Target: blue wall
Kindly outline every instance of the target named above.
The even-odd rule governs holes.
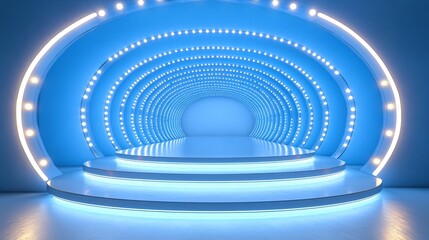
[[[429,186],[429,179],[426,172],[429,167],[429,154],[426,149],[426,137],[429,133],[425,118],[429,115],[429,111],[426,106],[427,101],[426,92],[429,88],[429,82],[424,78],[428,76],[426,55],[428,51],[429,33],[428,29],[429,17],[425,12],[429,8],[429,3],[425,1],[386,0],[364,1],[318,0],[320,1],[302,1],[334,16],[351,26],[371,43],[378,51],[389,67],[396,80],[402,96],[404,119],[401,139],[395,154],[381,175],[387,186]],[[67,1],[57,1],[53,0],[35,1],[0,1],[0,31],[2,36],[0,39],[2,47],[0,65],[2,76],[0,92],[2,115],[1,122],[2,144],[0,148],[2,159],[0,163],[0,191],[31,191],[44,190],[44,184],[35,173],[23,154],[16,135],[15,116],[15,100],[21,78],[26,68],[41,46],[45,43],[58,31],[83,15],[89,12],[115,2],[98,0],[88,1],[81,0]]]
[[[207,97],[199,100],[193,103],[186,109],[182,117],[182,128],[187,136],[249,136],[253,129],[254,125],[254,117],[249,109],[240,102],[231,98],[221,97]]]

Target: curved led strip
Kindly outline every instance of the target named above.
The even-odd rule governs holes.
[[[211,66],[218,66],[221,64],[206,64],[208,65],[204,65],[204,67]],[[276,97],[279,102],[281,100],[277,97]],[[280,92],[278,93],[282,95],[282,93]],[[195,66],[200,66],[198,64]],[[284,107],[283,110],[285,111]],[[231,67],[233,67],[232,64]],[[283,97],[284,99],[284,96]]]
[[[402,117],[401,101],[398,89],[390,72],[387,67],[383,61],[377,53],[364,39],[355,32],[345,25],[337,20],[325,14],[319,12],[317,15],[319,18],[324,20],[332,24],[340,29],[349,35],[357,41],[362,47],[368,51],[368,52],[378,64],[382,70],[387,79],[388,84],[381,83],[381,85],[388,85],[390,86],[394,96],[396,115],[395,129],[393,133],[389,132],[386,132],[386,135],[391,135],[392,139],[391,143],[386,153],[381,160],[378,158],[373,158],[373,164],[377,165],[376,169],[371,173],[376,176],[381,172],[381,171],[387,163],[392,155],[395,148],[399,140],[400,132],[401,131]]]
[[[297,43],[295,43],[289,40],[287,41],[282,38],[268,34],[254,32],[254,31],[233,30],[225,29],[198,29],[200,30],[195,29],[193,30],[188,30],[166,33],[155,35],[149,38],[145,38],[119,51],[111,57],[110,56],[103,65],[116,59],[125,54],[129,51],[144,44],[149,43],[156,40],[169,37],[190,35],[199,34],[224,34],[241,35],[257,37],[264,39],[269,39],[290,45],[296,48],[301,48],[302,51],[313,57],[319,61],[336,75],[340,75],[340,72],[327,60],[310,49]],[[88,99],[86,91],[82,99],[82,108],[85,109],[85,104],[87,99]],[[86,139],[92,139],[88,131],[84,133]],[[91,91],[91,80],[86,89]],[[349,109],[355,109],[355,106],[350,106]],[[344,143],[348,144],[350,138]],[[92,143],[88,142],[88,145],[94,145]],[[163,57],[160,53],[158,57]],[[93,146],[90,146],[90,148],[94,148]],[[92,151],[97,152],[95,149]],[[101,71],[101,68],[97,72]],[[350,121],[354,121],[351,118]],[[322,142],[323,138],[320,138]],[[315,148],[317,151],[318,147]],[[345,148],[342,150],[345,151]]]
[[[208,72],[208,70],[193,70],[193,72],[191,70],[191,73],[205,72]],[[162,74],[161,75],[153,79],[155,80],[155,81],[159,79],[160,76],[164,76],[166,75]],[[173,71],[169,71],[169,72],[166,73],[168,74],[170,72],[171,75],[172,72],[176,72],[174,69]],[[229,71],[225,70],[226,72],[230,72],[229,70],[227,70]],[[213,70],[215,69],[210,69],[210,71]],[[144,88],[143,90],[145,90]],[[197,65],[196,66],[197,68]]]
[[[199,80],[198,81],[198,85],[200,85],[200,83],[205,83],[205,78],[203,78],[201,77],[205,75],[203,74],[197,76],[196,78],[195,76],[187,77],[188,79],[191,78],[191,82],[197,81],[195,79]],[[241,84],[244,84],[256,86],[257,85],[253,85],[253,82],[257,82],[254,80],[250,80],[249,78],[241,77],[238,81],[239,82],[241,82]],[[189,80],[182,83],[179,82],[182,81],[182,79],[174,80],[180,84],[177,86],[175,86],[174,92],[176,92],[176,89],[179,90],[179,88],[178,86],[180,85],[187,84]],[[232,76],[228,74],[222,74],[222,78],[223,78],[226,80],[238,82],[235,80],[230,79],[232,78],[227,78],[223,76]],[[180,98],[176,98],[178,97],[176,95],[173,102],[175,103],[179,103],[180,102]],[[245,79],[250,82],[243,83],[245,82],[241,79]],[[172,97],[168,96],[169,101],[173,101],[170,99],[173,99]],[[192,88],[188,87],[190,88],[184,88],[189,91]],[[249,87],[245,85],[244,85],[241,86],[247,88]],[[192,92],[192,91],[186,94],[185,95],[193,93]],[[224,82],[220,80],[219,80],[219,82]],[[225,86],[226,89],[229,86]],[[253,88],[256,90],[257,90],[257,88]],[[262,91],[262,89],[258,89],[261,91]],[[220,75],[218,74],[217,74],[218,76]],[[178,104],[174,105],[176,106]],[[237,79],[239,78],[234,78]]]
[[[226,76],[234,77],[236,79],[240,79],[238,78],[244,79],[242,76],[226,74],[224,73],[219,73],[211,74],[203,73],[205,74],[201,74],[189,76],[177,80],[178,82],[178,87],[179,85],[183,85],[185,81],[184,80],[187,80],[195,78],[204,79],[217,78],[226,78]],[[171,118],[178,117],[176,116],[171,116],[172,112],[172,108],[167,108],[163,106],[170,104],[169,103],[174,99],[170,97],[178,91],[179,90],[175,88],[172,92],[167,92],[162,94],[169,94],[165,96],[168,100],[160,104],[162,105],[156,108],[161,110],[162,111],[160,115],[164,115],[165,114]],[[272,102],[271,104],[271,99],[266,100],[266,99],[262,97],[263,101],[259,103],[259,106],[265,105],[268,106],[273,106]],[[267,109],[266,108],[262,108],[262,115],[260,116],[264,116],[268,115]],[[258,129],[258,125],[256,125],[254,129]],[[256,98],[255,101],[259,101],[259,98]],[[184,82],[179,82],[183,80],[184,81]],[[286,114],[287,117],[287,111],[285,114]],[[206,77],[209,76],[211,77]]]
[[[210,96],[215,96],[215,93],[226,92],[232,92],[238,95],[234,97],[231,95],[228,96],[237,99],[248,99],[242,102],[246,105],[250,105],[252,101],[256,101],[248,96],[246,95],[250,93],[244,93],[240,90],[246,89],[252,91],[247,88],[241,86],[241,88],[234,84],[234,87],[229,86],[227,87],[222,87],[223,83],[218,82],[219,78],[214,80],[195,83],[191,83],[186,86],[190,85],[194,88],[198,86],[200,89],[193,91],[184,98],[186,99],[181,99],[179,103],[175,105],[180,107],[180,109],[174,109],[178,112],[184,111],[187,105],[191,103],[191,101],[201,98],[200,96],[204,89],[206,94],[211,93]],[[260,108],[260,104],[254,103],[255,108]],[[260,115],[262,114],[257,114]]]
[[[304,71],[300,68],[299,68],[295,65],[295,68],[297,68],[300,70],[302,70],[302,73],[309,77],[309,75]],[[127,71],[126,73],[130,73],[133,70],[137,68],[138,67],[133,67],[132,69]],[[265,67],[266,66],[273,68],[272,66],[265,63]],[[287,63],[290,62],[287,60],[281,59]],[[280,71],[281,70],[274,68],[275,70],[280,72]],[[170,62],[169,62],[165,65],[169,65],[172,63]],[[220,49],[220,47],[218,47],[214,49]],[[292,67],[293,65],[294,67],[293,63],[290,63]],[[280,58],[276,56],[275,58],[277,59]],[[270,57],[272,57],[274,56],[270,54]],[[140,67],[142,64],[142,62],[140,62]],[[121,80],[124,78],[122,77],[119,79]],[[259,54],[263,54],[260,52],[259,50]],[[312,79],[310,76],[310,81]],[[265,52],[264,55],[267,55]],[[261,61],[257,61],[258,63]],[[302,90],[303,90],[302,86],[301,89]],[[166,53],[163,54],[166,55]],[[162,56],[162,54],[159,55]],[[137,63],[136,66],[138,66]],[[255,49],[254,52],[256,51]],[[220,56],[215,56],[218,57]],[[283,71],[282,73],[284,74]],[[191,50],[193,50],[192,48]],[[244,48],[243,50],[245,50]],[[253,62],[255,62],[254,60]],[[118,83],[117,81],[116,83]],[[315,83],[314,81],[313,83]],[[310,105],[309,107],[311,107]],[[197,48],[198,50],[198,47]],[[323,98],[323,95],[322,96]]]
[[[207,77],[207,74],[202,74],[198,75],[195,75],[176,80],[178,85],[173,89],[171,88],[161,94],[161,95],[154,104],[156,109],[155,114],[151,114],[156,116],[160,115],[162,117],[165,115],[170,116],[169,118],[176,118],[179,116],[175,115],[171,116],[171,111],[174,109],[170,107],[167,110],[164,106],[169,104],[172,100],[171,95],[175,94],[176,98],[175,102],[179,104],[183,104],[181,100],[179,100],[182,95],[190,94],[189,91],[184,91],[178,92],[180,91],[186,83],[193,81],[196,82],[196,79],[205,81],[208,80],[220,80],[222,79],[232,81],[239,79],[239,76],[234,75],[234,78],[224,77],[228,74],[219,74],[216,76]],[[262,105],[269,104],[265,101],[259,103],[259,98],[254,99],[250,99],[256,102],[254,108],[249,107],[254,113],[255,118],[256,122],[255,125],[255,129],[258,129],[259,122],[258,120],[263,116],[267,116],[269,113],[265,112],[266,108],[258,108]],[[159,99],[167,99],[166,101],[160,102]],[[177,92],[181,93],[177,96]],[[246,89],[248,87],[244,86]],[[161,112],[159,111],[161,108]],[[160,106],[157,105],[160,104]]]
[[[175,61],[179,62],[180,60],[173,60],[172,62],[176,62]],[[172,63],[170,62],[168,62],[167,65],[170,65]],[[194,58],[192,57],[190,58],[188,58],[192,60]],[[206,59],[209,57],[204,57],[202,58]],[[184,60],[182,57],[181,61],[185,61]],[[122,76],[120,80],[124,79],[122,78]],[[217,59],[219,56],[216,56]],[[187,60],[189,59],[187,58],[186,58]],[[130,72],[130,70],[127,71]],[[199,56],[198,58],[200,58]]]
[[[157,77],[156,79],[158,79]]]
[[[31,77],[31,83],[38,84],[40,80],[36,77],[32,77],[33,72],[36,68],[38,64],[49,51],[55,45],[64,37],[75,29],[84,24],[97,17],[97,13],[93,13],[75,22],[60,32],[51,39],[40,51],[32,61],[30,65],[26,71],[22,80],[20,86],[18,93],[16,107],[16,119],[18,136],[24,151],[29,161],[35,170],[42,179],[44,181],[50,180],[49,179],[46,173],[43,171],[39,165],[44,166],[48,165],[48,156],[41,156],[38,163],[28,143],[25,135],[23,119],[23,106],[25,91],[28,91],[27,87]],[[28,131],[26,135],[33,135],[35,134],[28,134]],[[39,145],[38,148],[44,148]],[[45,152],[42,149],[41,152]]]
[[[180,83],[175,86],[175,91],[176,89],[178,90],[182,88],[183,87],[179,87],[179,85],[182,85],[181,80],[182,79],[177,79],[179,80],[175,80],[171,83],[174,84],[174,82],[178,82]],[[174,99],[174,102],[176,103],[181,100],[177,99],[177,95]],[[142,110],[143,110],[141,106],[139,115],[141,116],[142,114]],[[144,128],[143,127],[141,121],[140,124],[140,129]],[[197,80],[201,81],[204,79],[200,78]],[[187,84],[189,82],[183,82],[183,84]],[[146,128],[150,128],[151,127],[146,125]],[[153,114],[151,115],[150,115],[151,117],[149,118],[153,118]],[[168,100],[173,99],[169,97]],[[151,107],[150,105],[149,108]],[[257,106],[256,104],[255,106]],[[181,129],[180,130],[181,132]]]
[[[308,102],[308,106],[310,109],[310,114],[312,117],[312,106],[308,96],[305,92],[304,88],[292,78],[286,74],[278,68],[274,67],[271,65],[262,61],[252,59],[244,57],[230,56],[213,55],[207,56],[190,57],[189,60],[198,59],[208,59],[212,58],[221,59],[225,58],[238,60],[238,59],[260,64],[263,66],[269,67],[274,70],[284,75],[291,80],[302,93]],[[291,67],[295,66],[297,70],[308,78],[310,82],[317,85],[316,81],[310,81],[312,80],[311,76],[303,70],[298,66],[290,62]],[[251,51],[250,49],[246,50],[244,47],[242,50],[246,52],[252,52],[265,55],[268,55],[268,54],[260,51],[255,50]],[[219,47],[213,47],[210,49],[225,49],[229,50],[231,48]],[[270,58],[280,59],[278,56],[274,56],[271,54],[269,54]],[[286,62],[284,63],[289,64],[289,61],[282,58],[279,61]],[[328,105],[325,106],[325,111],[328,111]],[[324,98],[323,92],[319,97]],[[311,129],[307,134],[308,137],[311,133]],[[295,136],[292,142],[295,142],[296,138]],[[171,62],[168,62],[167,65],[171,65]],[[311,125],[313,125],[311,120],[309,120]],[[209,46],[205,49],[210,48]],[[179,62],[176,60],[172,60],[174,61]],[[315,92],[320,91],[319,89]],[[181,60],[183,61],[183,57]],[[130,70],[127,71],[130,72]]]

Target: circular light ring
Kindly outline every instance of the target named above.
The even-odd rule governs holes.
[[[167,109],[170,110],[171,110],[171,108]],[[181,84],[182,84],[182,83],[181,82]]]
[[[260,115],[258,108],[257,110],[258,106],[260,109],[260,103],[258,103],[253,99],[246,94],[242,92],[240,88],[236,87],[231,88],[229,87],[222,87],[220,82],[218,81],[211,81],[212,83],[216,83],[219,85],[214,87],[213,89],[213,85],[207,86],[210,82],[206,81],[203,83],[198,82],[198,85],[192,84],[192,83],[187,85],[187,86],[192,85],[196,86],[200,86],[202,91],[204,88],[213,92],[219,91],[221,87],[224,91],[232,91],[239,95],[235,98],[240,100],[242,102],[250,108],[248,109],[252,109],[253,114],[257,114]],[[173,106],[183,106],[184,102],[189,100],[190,96],[195,96],[197,91],[201,89],[194,91],[192,91],[189,93],[184,97],[177,102],[178,103]],[[178,111],[180,110],[178,109],[173,109]],[[179,109],[182,110],[186,110],[184,109]],[[181,113],[178,114],[181,115]]]
[[[207,66],[206,64],[205,66]],[[281,92],[280,94],[282,94]],[[215,65],[216,65],[216,64],[215,63]]]
[[[163,104],[159,107],[157,107],[157,109],[161,109],[163,111],[161,112],[170,111],[165,114],[160,114],[162,115],[166,115],[171,116],[168,114],[171,114],[172,108],[168,108],[164,107],[165,105],[169,104],[170,100],[171,102],[173,98],[169,97],[173,94],[178,91],[175,89],[171,92],[166,92],[168,93],[167,98],[169,100],[164,103],[166,104],[162,103]],[[202,74],[198,75],[194,75],[183,78],[185,79],[189,79],[197,77],[200,78],[204,77],[205,79],[209,78],[211,77],[207,77],[208,75],[209,74]],[[220,78],[218,77],[226,78],[227,74],[223,73],[221,74],[210,74],[210,76],[213,76],[211,78]],[[260,101],[259,104],[260,105],[272,106],[273,105],[267,102],[271,100],[266,101],[264,97],[262,97],[262,104]],[[262,108],[262,115],[268,115],[266,108]],[[240,76],[234,75],[229,75],[237,78]],[[256,97],[255,101],[259,101],[258,97],[257,99]],[[181,84],[183,84],[183,82],[178,83]],[[258,127],[259,126],[256,126],[256,130]]]
[[[183,101],[181,105],[183,105],[181,108],[181,112],[183,112],[189,104],[198,99],[210,96],[227,96],[235,99],[241,101],[243,100],[243,97],[238,97],[233,95],[240,95],[242,91],[239,91],[239,89],[235,90],[230,88],[220,88],[212,89],[209,87],[202,87],[202,88],[195,91],[185,100],[187,101]],[[230,93],[232,93],[227,95],[223,92]],[[201,96],[201,91],[203,94],[203,96]]]
[[[238,94],[242,94],[242,91],[241,93],[240,88],[232,88],[234,89],[228,88],[218,87],[215,89],[213,89],[209,87],[201,87],[201,90],[204,90],[205,89],[209,91],[220,91],[220,89],[224,91],[236,92],[234,93]],[[199,95],[195,93],[195,91],[194,90],[191,94],[190,92],[191,96]],[[181,108],[180,110],[184,111],[186,107],[185,105],[182,110]],[[192,100],[186,99],[187,102],[190,103],[189,101],[194,101]],[[184,100],[181,102],[183,106]],[[214,97],[214,94],[210,94],[213,95]],[[201,91],[200,90],[196,90],[199,91]],[[202,85],[197,85],[200,86]],[[179,114],[181,114],[180,112]]]
[[[165,115],[170,116],[169,110],[170,112],[172,108],[167,109],[163,106],[173,100],[170,96],[174,94],[179,91],[179,87],[173,89],[171,88],[168,89],[164,92],[163,92],[154,104],[155,106],[152,108],[156,109],[154,113],[155,116],[161,116],[162,119]],[[252,111],[257,113],[255,113],[255,129],[258,129],[259,121],[260,118],[263,118],[260,116],[265,116],[267,115],[265,107],[261,109],[256,107],[252,109]],[[198,79],[209,80],[220,79],[218,76],[214,77],[204,77],[204,79],[202,75],[192,76],[192,78],[194,78],[198,77]],[[250,99],[257,102],[256,106],[260,105],[259,98],[254,98],[256,99]],[[184,85],[185,81],[184,82],[182,78],[177,84],[178,85]],[[224,77],[225,75],[226,74],[222,74],[222,79],[232,80],[231,79],[231,78]],[[187,77],[183,79],[191,79],[191,75]],[[167,101],[158,101],[161,99],[167,99]],[[174,118],[178,116],[172,116],[174,117],[170,117],[170,118]],[[263,112],[259,113],[260,109]],[[160,108],[162,112],[161,114],[160,112]],[[167,113],[163,112],[167,111]],[[175,101],[178,102],[180,101]]]
[[[24,126],[28,124],[23,122],[28,117],[23,115],[22,103],[27,95],[27,88],[31,77],[33,77],[34,72],[39,63],[51,49],[55,45],[65,36],[75,29],[88,22],[97,16],[97,13],[92,13],[69,26],[63,30],[47,43],[32,61],[23,78],[18,93],[16,108],[16,117],[18,134],[21,144],[28,159],[35,170],[45,182],[59,172],[52,163],[50,169],[41,169],[37,163],[34,153],[41,153],[49,159],[42,145],[38,144],[30,144],[23,136]],[[379,147],[373,154],[381,156],[382,160],[378,161],[375,168],[370,166],[368,168],[374,175],[378,175],[389,160],[397,144],[399,138],[402,121],[402,116],[400,95],[392,76],[383,61],[370,45],[351,29],[342,23],[327,15],[319,12],[317,16],[332,24],[335,31],[342,31],[355,40],[357,44],[372,57],[364,58],[377,64],[368,66],[374,70],[377,65],[384,74],[390,85],[389,89],[393,95],[393,99],[387,99],[395,104],[396,109],[393,116],[389,121],[394,122],[394,135],[392,139],[388,141],[388,147],[383,156]],[[37,128],[37,124],[33,123],[33,127]],[[372,163],[374,161],[370,161],[366,164]],[[384,94],[387,90],[382,92]],[[341,36],[340,38],[344,40]],[[26,98],[30,99],[31,97]]]
[[[139,65],[140,65],[141,67],[142,63],[141,61],[140,64],[137,64],[125,73],[130,73],[132,71],[137,69]],[[121,76],[119,80],[120,81],[122,81],[124,77],[125,76]],[[175,60],[172,61],[167,63],[168,66],[169,64],[170,66],[171,62],[175,62]],[[308,78],[309,76],[308,74],[304,74],[307,72],[303,71],[302,70],[303,74],[307,75]],[[290,61],[282,59],[284,61],[288,63]],[[273,55],[271,54],[268,56],[273,57]],[[304,91],[302,87],[301,86],[301,91]],[[223,56],[216,56],[217,58]],[[278,58],[277,55],[275,58],[279,59]],[[237,58],[235,57],[230,57],[233,58]],[[292,65],[293,67],[293,63],[291,63]],[[295,81],[295,85],[297,84]],[[246,59],[249,60],[250,62],[250,59]],[[255,50],[254,50],[255,52],[257,51]],[[163,54],[166,55],[166,53]],[[192,58],[193,57],[189,58],[192,59]],[[265,65],[267,65],[266,62]],[[279,71],[278,68],[277,71]],[[221,47],[216,47],[219,48]],[[268,54],[263,54],[266,55]],[[109,97],[111,96],[110,94]],[[259,54],[261,54],[260,52]],[[199,56],[198,58],[200,58]],[[108,101],[107,99],[106,101]],[[275,67],[274,68],[275,70]],[[311,77],[310,78],[311,80]]]
[[[226,73],[225,75],[227,75]],[[248,81],[250,81],[249,79]],[[247,77],[247,79],[248,79],[248,78]],[[287,100],[287,99],[286,98],[286,100]]]
[[[281,42],[285,42],[284,38],[279,38],[275,36],[271,36],[267,34],[259,33],[259,35],[255,32],[250,33],[249,31],[234,30],[230,30],[226,29],[226,30],[212,30],[211,32],[218,33],[227,33],[236,34],[236,33],[240,35],[244,33],[244,35],[251,36],[257,36],[266,38]],[[339,75],[339,71],[334,68],[331,64],[315,52],[303,46],[301,49],[306,53],[321,61],[325,65],[329,67],[329,69],[333,71],[335,75]],[[167,32],[163,34],[160,34],[156,37],[152,37],[148,40],[144,39],[141,41],[136,42],[136,44],[130,44],[131,49],[135,48],[136,45],[139,46],[141,45],[141,42],[146,43],[151,41],[155,41],[158,39],[162,39],[162,36],[169,36]],[[109,58],[108,61],[113,61],[114,59],[119,57],[127,52],[129,48],[127,46],[124,50],[120,50],[118,53],[113,55],[113,57]],[[204,31],[198,31],[194,30],[190,31],[184,30],[185,36],[188,33],[198,34],[199,33],[203,35]],[[301,45],[297,43],[294,43],[290,40],[285,43],[299,49]],[[182,31],[178,31],[176,35],[173,31],[169,34],[172,36],[180,36]],[[210,33],[210,30],[207,29],[205,32]]]
[[[168,97],[167,99],[169,99],[175,103],[179,103],[181,101],[175,96],[174,98],[169,96]],[[205,83],[205,79],[200,76],[198,76],[198,81],[204,83]],[[182,80],[178,79],[180,80],[176,80],[176,82],[179,82],[178,85],[187,84],[188,82],[188,81],[181,83]],[[185,96],[191,93],[194,90],[189,87],[184,88],[189,91],[191,92],[185,94]],[[177,86],[175,86],[174,90],[180,90],[184,87],[180,88]],[[230,80],[227,82],[231,81],[231,79],[225,77],[225,80]],[[217,82],[221,82],[223,83],[224,81],[217,80],[219,81]],[[162,109],[167,109],[167,108],[166,107],[162,107]],[[173,109],[175,108],[169,107],[168,109]],[[242,82],[243,82],[242,80],[238,80],[238,81]],[[242,86],[247,88],[249,88],[246,86]],[[280,124],[282,124],[282,121],[280,121]],[[179,119],[181,118],[179,114]],[[157,107],[158,109],[160,108],[158,107]],[[194,81],[196,80],[191,80]],[[148,111],[151,112],[153,111]],[[225,73],[224,75],[226,75]],[[192,77],[194,77],[193,75]],[[236,81],[237,82],[237,80],[234,81]],[[250,81],[249,79],[248,81]],[[173,82],[172,84],[174,84]]]
[[[233,70],[227,69],[222,69],[227,72],[231,72]],[[211,65],[212,66],[214,65],[212,64],[208,64],[206,65],[207,64],[203,65],[202,66],[206,67]],[[207,70],[201,70],[204,72],[205,71],[209,71]],[[174,70],[172,71],[170,72],[172,72],[176,71]],[[195,66],[198,67],[198,64]],[[216,70],[214,69],[209,69],[212,70]],[[246,67],[240,66],[244,68]],[[231,64],[230,64],[231,66],[233,65]],[[155,78],[156,79],[159,77]],[[218,63],[217,65],[219,65]],[[162,74],[161,75],[162,77]]]
[[[175,82],[179,82],[175,87],[174,90],[179,89],[179,85],[183,84],[186,82],[181,82],[183,80],[175,80]],[[158,113],[159,108],[157,107],[150,106],[147,108],[151,109],[151,108],[153,109],[148,111],[154,113],[156,110]],[[141,117],[141,113],[140,111],[139,118],[140,128],[142,128]],[[179,101],[176,95],[174,99],[176,103],[180,101],[180,99]],[[255,113],[255,109],[251,107],[249,107],[254,113],[252,114],[256,115]],[[153,114],[151,115],[150,115],[149,119],[153,119],[154,118],[153,116],[154,114]],[[159,129],[156,127],[152,127],[148,126],[152,129]],[[162,115],[160,114],[155,114],[156,115],[154,116],[158,116],[162,117]],[[200,78],[197,80],[201,81],[204,79]],[[175,83],[173,82],[170,84],[172,85]],[[173,98],[169,98],[167,99],[171,99]],[[254,106],[258,106],[257,104]],[[142,111],[141,107],[140,110],[141,111]],[[159,100],[159,99],[160,98],[156,99]],[[157,103],[156,101],[155,105]],[[157,123],[157,121],[154,122]],[[159,91],[158,93],[160,93]]]

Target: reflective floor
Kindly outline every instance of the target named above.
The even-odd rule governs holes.
[[[387,188],[374,198],[359,203],[331,208],[295,211],[276,213],[259,213],[247,214],[241,213],[211,215],[207,214],[163,213],[114,210],[78,205],[72,203],[64,202],[44,193],[12,194],[0,194],[0,239],[62,239],[136,239],[155,240],[184,239],[188,240],[199,239],[265,239],[269,240],[282,239],[389,239],[411,239],[415,240],[428,239],[429,231],[427,225],[429,221],[429,189],[391,189]]]
[[[224,161],[228,162],[233,161],[252,161],[265,160],[263,161],[276,160],[298,159],[302,158],[314,156],[314,151],[285,145],[248,137],[186,137],[184,138],[147,145],[129,149],[117,151],[116,156],[128,159],[160,160],[163,161],[182,161],[185,157],[187,161],[202,162],[208,162],[213,161],[215,162]]]

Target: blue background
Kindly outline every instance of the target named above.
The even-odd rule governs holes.
[[[403,0],[389,1],[385,0],[367,1],[348,1],[331,0],[327,1],[298,1],[310,5],[337,18],[357,31],[376,49],[390,69],[397,82],[402,97],[404,118],[401,139],[393,157],[381,175],[387,186],[429,186],[429,180],[425,171],[429,168],[429,154],[425,148],[427,144],[425,140],[429,133],[425,118],[428,114],[428,109],[425,105],[426,100],[425,95],[429,87],[429,82],[424,78],[428,76],[427,61],[429,34],[428,30],[429,18],[425,13],[429,4],[424,1],[415,1],[411,2]],[[2,75],[0,92],[2,115],[1,122],[2,136],[0,152],[2,159],[0,163],[0,191],[37,191],[45,189],[44,184],[36,174],[24,156],[16,134],[15,117],[15,102],[20,80],[30,62],[44,44],[57,32],[83,15],[87,13],[114,3],[113,1],[46,1],[0,1],[0,27],[1,35],[0,39],[2,47],[0,65]]]
[[[238,101],[231,98],[223,97],[207,97],[209,98],[204,98],[193,103],[186,109],[182,117],[182,128],[187,136],[249,136],[253,129],[254,125],[254,117],[248,108]]]

